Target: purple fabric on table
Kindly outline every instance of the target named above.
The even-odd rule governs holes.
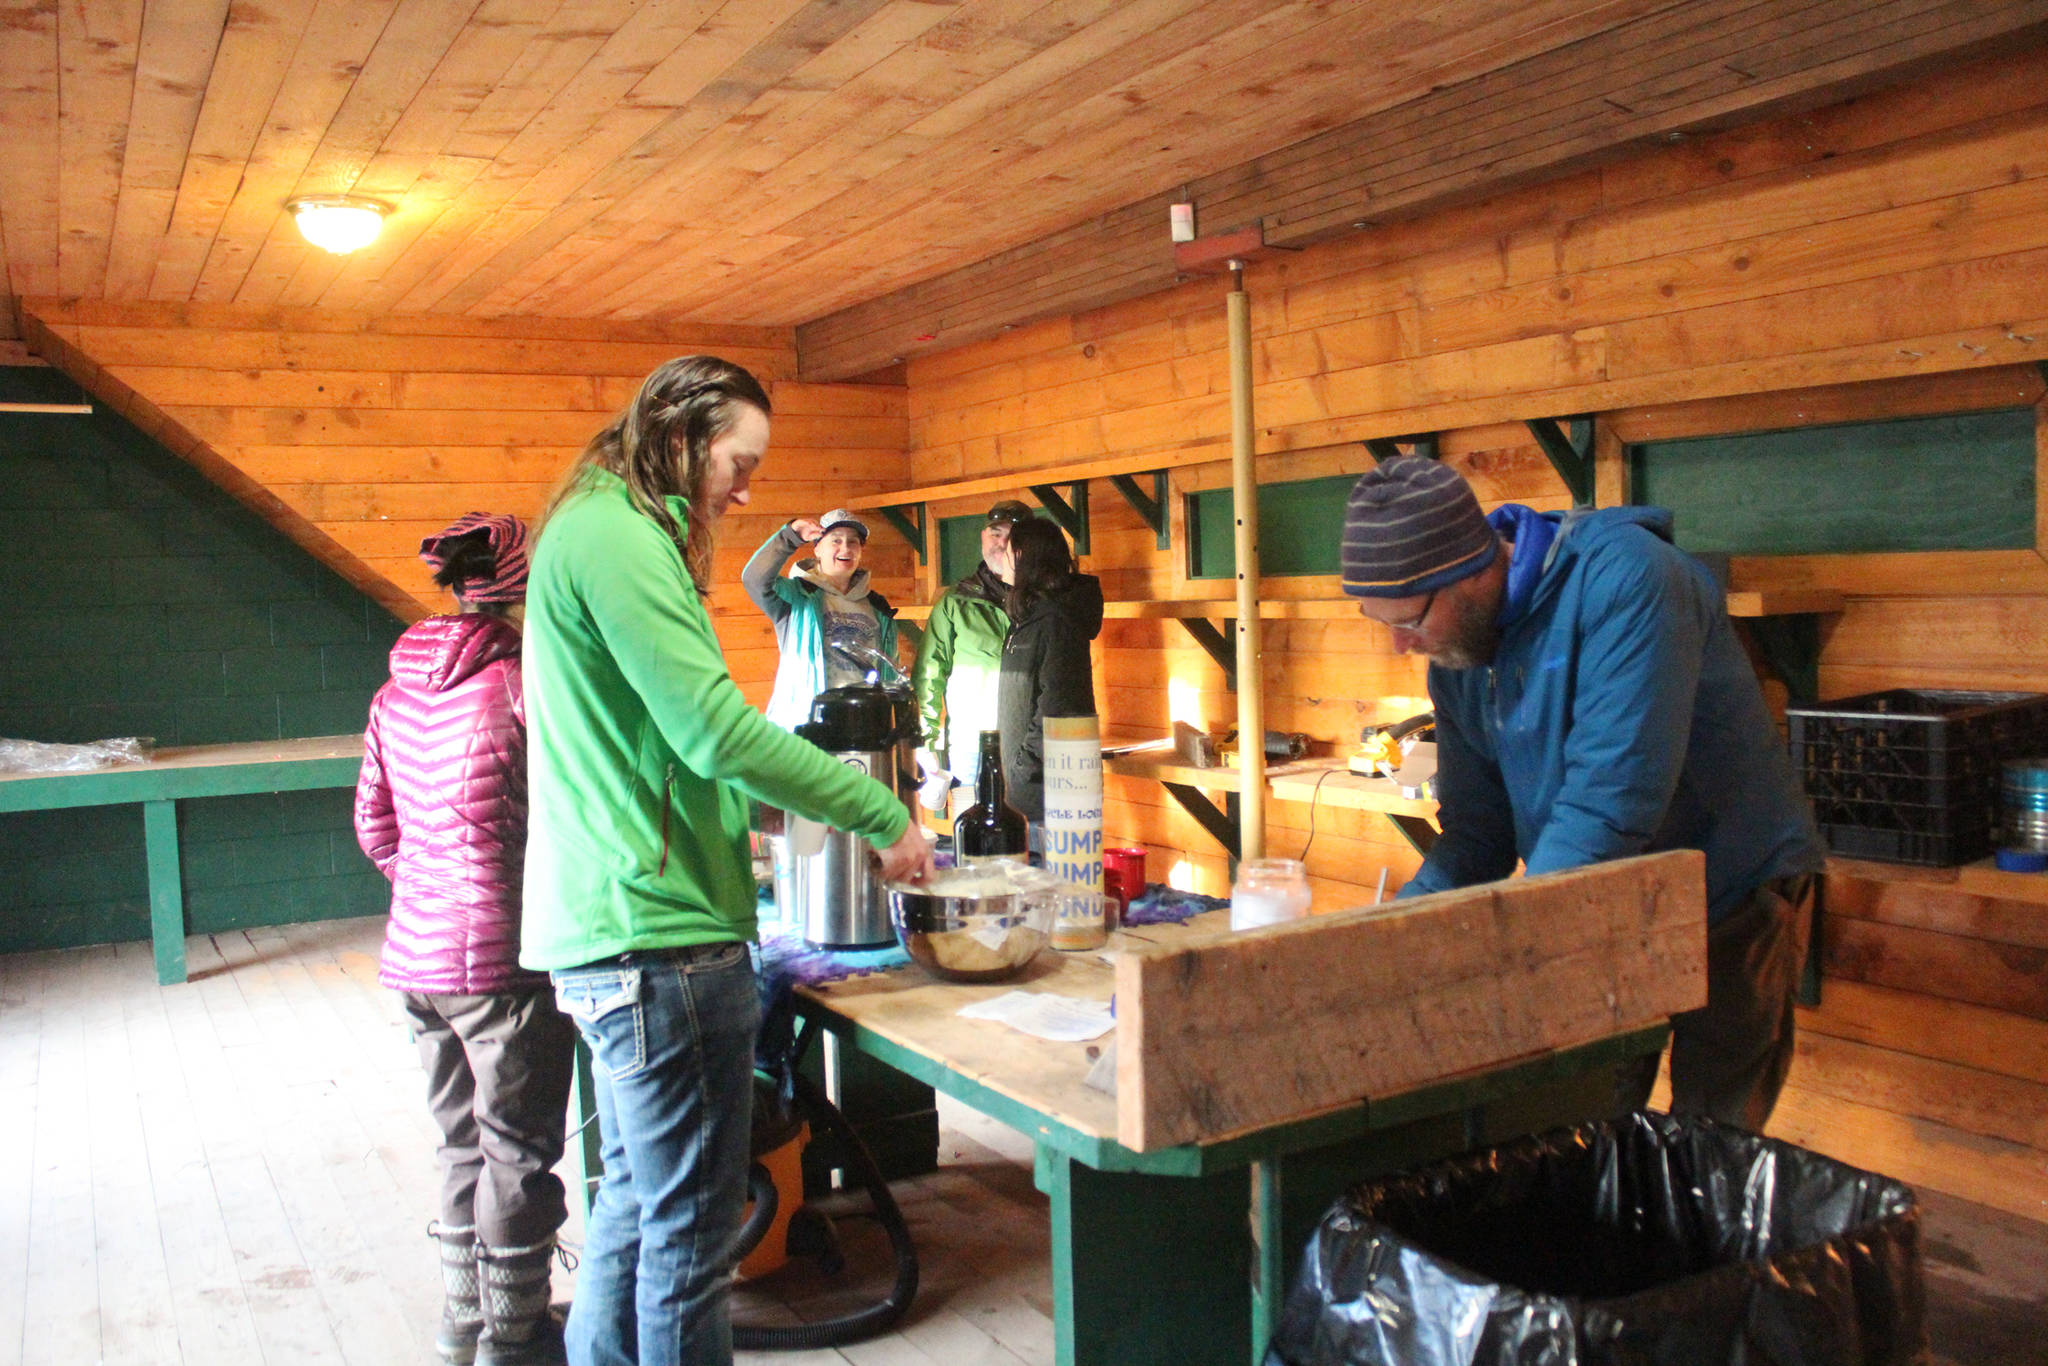
[[[896,943],[869,949],[821,949],[808,944],[795,929],[765,930],[756,947],[758,968],[765,987],[771,992],[796,986],[812,986],[848,977],[889,970],[910,963],[909,955]]]
[[[1202,912],[1227,908],[1230,904],[1227,899],[1176,890],[1164,884],[1148,884],[1144,893],[1133,900],[1125,913],[1124,924],[1132,925],[1179,924]]]

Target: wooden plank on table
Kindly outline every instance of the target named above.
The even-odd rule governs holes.
[[[1117,958],[1118,1141],[1139,1151],[1238,1132],[1652,1023],[1705,1002],[1704,859],[1696,851],[1676,851],[1540,877],[1465,889]]]
[[[1018,988],[1098,1001],[1110,1000],[1114,980],[1110,967],[1094,954],[1056,954],[1047,951],[1012,981],[983,986],[942,982],[913,967],[805,988],[829,1009],[869,1031],[924,1057],[942,1060],[950,1073],[1021,1103],[1081,1135],[1108,1140],[1116,1135],[1116,1101],[1110,1094],[1084,1084],[1091,1062],[1082,1047],[1038,1039],[994,1022],[959,1019],[959,1009]]]

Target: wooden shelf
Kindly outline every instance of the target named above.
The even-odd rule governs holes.
[[[1752,618],[1811,613],[1834,613],[1843,610],[1845,598],[1839,590],[1824,588],[1790,588],[1757,590],[1730,590],[1727,595],[1727,612],[1731,617]]]
[[[1211,438],[1151,448],[1119,456],[1031,469],[1010,470],[998,475],[925,486],[850,499],[845,505],[850,509],[895,507],[995,493],[1013,493],[1037,485],[1062,485],[1121,474],[1136,474],[1197,463],[1230,460],[1230,445],[1226,438]]]
[[[1845,596],[1833,589],[1735,590],[1726,595],[1729,616],[1744,618],[1841,611]],[[1236,616],[1235,598],[1214,598],[1105,602],[1104,613],[1106,619],[1206,619]],[[1259,602],[1259,617],[1269,620],[1347,619],[1357,614],[1357,599],[1347,596],[1268,599]],[[907,604],[895,608],[899,620],[922,621],[929,617],[932,604]]]
[[[2017,873],[1998,870],[1991,858],[1958,867],[1941,868],[1900,865],[1866,860],[1830,858],[1825,866],[1828,876],[1956,891],[1960,893],[2048,906],[2048,874]]]
[[[1412,796],[1393,780],[1353,774],[1343,759],[1309,759],[1269,765],[1266,770],[1269,794],[1274,799],[1295,802],[1315,801],[1331,806],[1405,816],[1434,817],[1439,806],[1433,797]],[[1242,792],[1242,771],[1234,765],[1204,768],[1142,754],[1104,758],[1105,771],[1113,774],[1214,791]],[[1429,781],[1435,773],[1434,746],[1426,743],[1417,745],[1402,773],[1411,780],[1409,791]]]
[[[1237,603],[1230,598],[1198,598],[1198,599],[1104,602],[1105,619],[1209,619],[1235,616]],[[1273,599],[1259,602],[1259,617],[1270,620],[1342,619],[1356,615],[1355,598],[1320,599]],[[929,618],[933,604],[908,604],[895,609],[899,620],[921,621]]]
[[[1433,746],[1419,746],[1402,770],[1403,777],[1414,780],[1406,784],[1382,777],[1369,777],[1350,771],[1345,764],[1334,761],[1320,761],[1313,771],[1289,771],[1273,776],[1268,787],[1274,799],[1301,802],[1315,801],[1327,806],[1414,817],[1435,818],[1439,804],[1433,796],[1408,796],[1434,776]],[[1433,752],[1425,765],[1422,751],[1426,747]],[[1427,777],[1420,771],[1427,767]]]

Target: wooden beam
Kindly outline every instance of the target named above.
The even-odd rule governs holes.
[[[1250,1130],[1276,1121],[1390,1095],[1421,1083],[1608,1037],[1701,1005],[1706,995],[1704,859],[1696,851],[1674,851],[1546,876],[1485,885],[1238,934],[1214,936],[1185,947],[1119,955],[1116,959],[1118,1140],[1139,1151]]]
[[[1160,292],[1181,280],[1166,229],[1168,205],[1190,196],[1219,235],[1258,224],[1268,246],[1299,247],[1602,163],[1646,143],[1818,105],[1912,77],[1932,64],[2040,42],[2048,22],[2048,0],[1972,5],[1959,0],[1900,0],[1866,6],[1762,6],[1718,0],[1685,0],[1598,34],[1453,85],[964,267],[816,319],[798,328],[800,371],[804,378],[844,378],[997,334],[1005,327]]]

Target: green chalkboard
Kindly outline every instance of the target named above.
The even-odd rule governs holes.
[[[1628,449],[1632,499],[1674,511],[1677,543],[1693,553],[1772,555],[2032,548],[2035,540],[2035,419],[2031,407],[1969,414],[1823,426],[1640,444]]]
[[[1357,476],[1341,475],[1261,485],[1258,491],[1260,530],[1260,571],[1263,576],[1338,574],[1345,508]],[[1186,495],[1188,577],[1200,579],[1229,578],[1235,575],[1234,495],[1230,487],[1199,491]]]

